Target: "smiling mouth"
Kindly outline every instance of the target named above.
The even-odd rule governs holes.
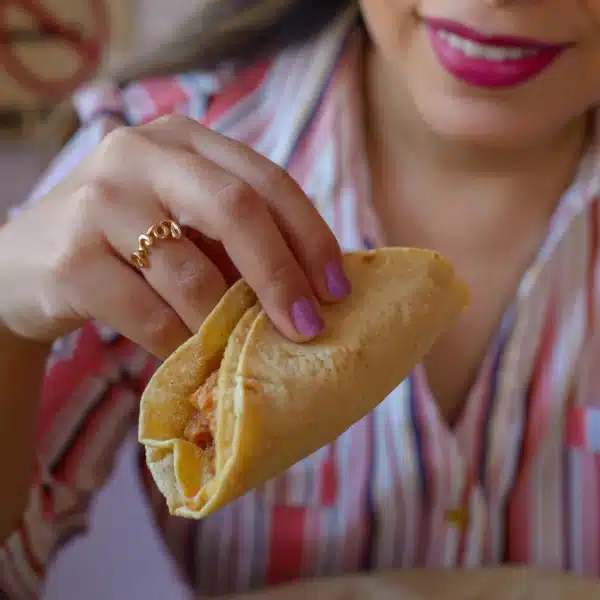
[[[456,79],[473,86],[487,88],[500,88],[520,85],[539,75],[555,61],[571,45],[567,44],[550,44],[534,40],[507,36],[492,36],[484,34],[452,21],[433,19],[423,19],[427,29],[434,52],[443,68]]]
[[[497,62],[517,60],[527,57],[539,55],[541,51],[540,49],[530,49],[514,47],[505,47],[494,45],[482,44],[442,29],[437,31],[437,35],[451,47],[456,49],[463,53],[466,57],[477,58]]]

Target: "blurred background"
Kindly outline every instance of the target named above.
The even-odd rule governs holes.
[[[0,0],[0,223],[4,222],[8,209],[24,200],[50,160],[77,127],[68,106],[69,93],[83,80],[93,78],[97,72],[128,62],[156,47],[173,34],[202,0],[26,0]],[[160,537],[155,533],[147,506],[138,484],[138,474],[134,466],[137,442],[133,431],[117,458],[113,478],[95,500],[91,514],[89,535],[74,540],[61,552],[48,577],[44,600],[97,600],[109,598],[134,598],[179,600],[188,597],[176,578],[169,557],[164,553]]]
[[[101,73],[132,62],[164,43],[205,0],[0,0],[0,223],[5,217],[7,207],[23,199],[50,159],[72,133],[75,126],[68,104],[70,93],[82,83]]]

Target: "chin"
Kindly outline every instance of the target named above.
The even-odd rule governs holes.
[[[430,92],[412,97],[417,109],[429,129],[436,135],[450,140],[467,142],[491,148],[520,149],[552,137],[576,117],[572,115],[561,115],[561,110],[553,110],[547,106],[517,106],[510,102],[504,103],[492,98],[468,98],[442,94],[434,94]]]

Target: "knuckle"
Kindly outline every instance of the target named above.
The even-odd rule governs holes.
[[[299,287],[298,283],[301,281],[301,272],[298,266],[292,262],[286,262],[288,261],[278,263],[272,266],[267,274],[268,279],[267,286],[277,295],[283,290],[292,287]]]
[[[130,158],[141,151],[146,148],[149,142],[138,128],[125,126],[121,126],[111,131],[105,136],[100,144],[96,153],[96,159],[98,164],[103,165],[118,165],[122,166],[127,163],[126,158]]]
[[[158,117],[151,122],[154,127],[167,129],[188,130],[191,128],[197,128],[201,125],[196,120],[181,114],[173,113]]]
[[[268,161],[267,164],[262,166],[262,176],[260,182],[260,188],[267,192],[275,190],[294,190],[298,187],[293,179],[285,169],[275,163]]]
[[[263,206],[262,201],[253,188],[246,182],[240,179],[236,179],[225,185],[216,195],[218,209],[225,222],[241,223],[255,217],[263,210]]]
[[[163,307],[154,310],[149,313],[148,318],[144,319],[142,326],[143,330],[142,334],[144,339],[148,340],[149,344],[154,347],[161,347],[165,346],[165,342],[173,338],[173,333],[179,330],[181,326],[180,320],[176,313],[171,308]]]
[[[119,214],[119,205],[123,198],[118,191],[118,187],[107,178],[96,174],[88,178],[80,184],[71,197],[68,211],[69,225],[69,234],[74,237],[80,242],[80,232],[86,232],[88,240],[93,239],[91,233],[95,232],[99,235],[106,223],[107,217],[111,215]]]
[[[75,193],[73,199],[74,203],[74,207],[78,215],[83,215],[90,207],[94,207],[108,203],[113,203],[116,198],[116,193],[113,185],[103,178],[96,176],[87,180],[81,184]]]
[[[209,285],[208,274],[199,262],[188,257],[172,263],[172,274],[174,283],[184,296],[197,296],[198,290],[203,287]]]
[[[109,132],[103,139],[100,145],[104,150],[118,150],[129,149],[132,144],[136,143],[140,135],[135,128],[126,126],[120,126]]]

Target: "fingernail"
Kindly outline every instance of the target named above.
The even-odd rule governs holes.
[[[294,325],[299,334],[306,338],[311,338],[321,333],[324,327],[324,322],[319,314],[315,305],[311,300],[304,298],[297,301],[292,305],[291,314]]]
[[[340,263],[336,261],[327,264],[325,270],[327,287],[329,291],[333,296],[341,299],[347,297],[351,291],[351,284],[346,276]]]

